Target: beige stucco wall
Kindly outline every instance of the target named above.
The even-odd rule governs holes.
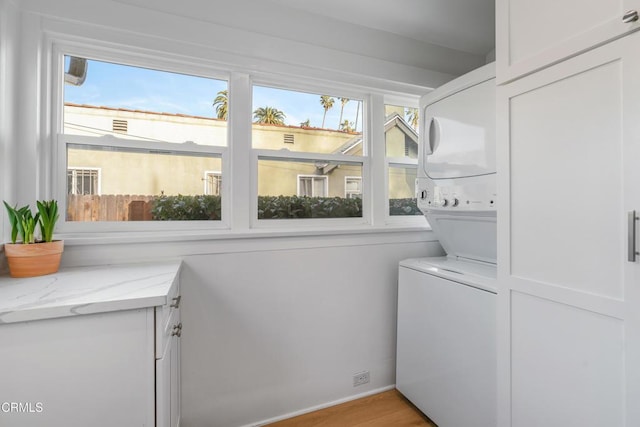
[[[96,168],[100,169],[100,180],[101,194],[146,195],[175,195],[179,194],[188,195],[204,194],[205,183],[204,178],[205,171],[221,172],[221,158],[182,156],[157,154],[75,149],[68,149],[68,167]]]
[[[398,198],[411,198],[415,197],[415,182],[417,175],[417,169],[411,168],[389,167],[389,196],[391,199]]]
[[[100,168],[101,194],[124,194],[147,195],[204,194],[204,171],[222,171],[221,160],[210,158],[110,151],[71,149],[68,155],[68,168]],[[79,106],[65,106],[65,133],[93,136],[110,134],[118,137],[138,139],[153,139],[178,143],[189,141],[204,145],[227,145],[227,121],[215,119]],[[253,124],[252,143],[254,148],[276,150],[285,149],[296,152],[333,153],[359,135],[336,131],[282,126]],[[260,160],[258,170],[258,195],[297,195],[298,175],[318,175],[322,173],[314,163]],[[345,197],[345,176],[362,176],[362,165],[340,164],[328,173],[328,197]],[[415,173],[408,173],[403,169],[391,169],[389,177],[389,193],[391,198],[413,197]],[[387,131],[387,156],[402,157],[405,152],[405,133],[396,126]],[[128,134],[111,133],[113,119],[128,121]],[[346,154],[353,155],[355,160],[362,155],[362,143]],[[293,135],[293,144],[284,142],[284,134]]]

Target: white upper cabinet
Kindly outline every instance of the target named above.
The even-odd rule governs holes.
[[[497,25],[496,38],[497,80],[498,84],[510,81],[580,53],[630,32],[640,29],[640,20],[636,19],[640,11],[640,0],[536,0],[496,0]]]

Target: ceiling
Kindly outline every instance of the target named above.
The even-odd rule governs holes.
[[[495,48],[495,0],[320,0],[263,0],[271,3],[344,22],[391,33],[416,40],[478,55],[485,55]]]
[[[495,47],[495,0],[222,0],[111,0],[111,1],[191,20],[214,24],[220,28],[227,28],[244,32],[231,32],[222,39],[212,42],[235,53],[243,49],[250,55],[269,57],[277,54],[281,61],[317,67],[331,67],[317,58],[340,62],[343,54],[354,54],[362,58],[371,67],[380,66],[386,80],[398,78],[390,68],[391,64],[404,66],[402,81],[422,81],[421,85],[433,87],[486,63]],[[428,70],[433,81],[424,82],[425,74],[419,70]],[[355,73],[361,73],[362,64],[352,64]]]

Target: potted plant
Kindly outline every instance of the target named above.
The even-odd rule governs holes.
[[[37,208],[38,212],[34,215],[28,205],[21,208],[13,207],[6,202],[4,204],[8,213],[11,230],[11,243],[5,243],[4,248],[10,271],[11,277],[31,277],[49,274],[58,271],[64,244],[63,240],[53,240],[53,230],[59,217],[57,201],[52,200],[48,201],[37,201]],[[39,225],[41,240],[36,240],[35,233],[37,225]]]

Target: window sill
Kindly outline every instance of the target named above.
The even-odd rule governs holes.
[[[136,232],[112,232],[94,233],[90,232],[76,233],[57,233],[55,238],[63,240],[67,246],[154,243],[191,242],[280,238],[300,238],[354,236],[363,235],[388,235],[394,233],[402,233],[421,234],[415,236],[415,241],[437,241],[428,225],[396,225],[387,225],[383,227],[364,226],[332,228],[309,228],[281,229],[259,228],[243,231],[219,230],[199,230]],[[421,232],[430,232],[425,234]]]

